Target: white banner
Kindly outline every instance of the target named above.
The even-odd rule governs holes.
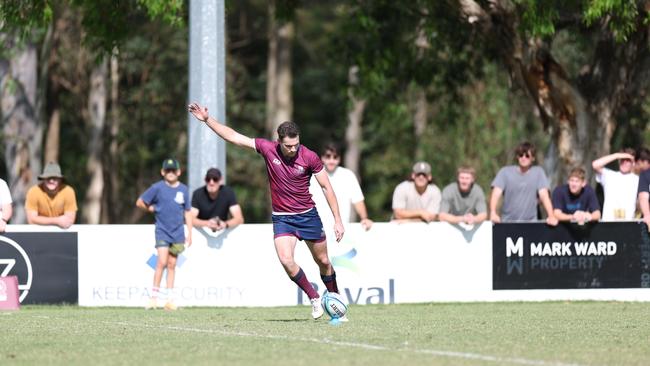
[[[472,300],[491,288],[491,261],[485,259],[491,256],[489,224],[467,231],[445,224],[403,224],[377,223],[367,233],[357,224],[350,225],[341,244],[331,240],[328,245],[331,259],[335,267],[340,291],[351,304]],[[246,224],[232,230],[215,233],[194,229],[193,245],[178,257],[174,297],[180,306],[267,306],[294,305],[307,300],[285,273],[277,258],[273,244],[272,226],[268,224]],[[154,227],[150,225],[117,225],[89,226],[79,225],[75,227],[79,234],[79,304],[83,306],[142,306],[146,304],[152,287],[156,253],[154,246]],[[303,242],[298,242],[296,249],[296,260],[321,293],[325,290],[317,267]],[[165,277],[160,287],[165,287]]]
[[[349,224],[341,244],[330,239],[328,245],[330,257],[335,268],[340,292],[350,304],[406,303],[427,302],[578,300],[617,300],[650,301],[650,289],[500,290],[492,290],[492,224],[488,222],[473,228],[464,228],[444,223],[413,224],[375,223],[367,233],[357,224]],[[193,245],[180,255],[177,266],[174,297],[178,306],[275,306],[307,304],[307,298],[287,276],[277,258],[274,248],[272,224],[246,224],[230,230],[214,233],[198,229],[193,231]],[[75,225],[69,231],[78,231],[79,306],[143,306],[147,304],[152,286],[156,257],[153,225]],[[321,294],[325,290],[317,267],[303,242],[297,242],[295,259]],[[51,227],[11,225],[7,231],[61,231]],[[167,294],[164,275],[161,283],[163,299]]]

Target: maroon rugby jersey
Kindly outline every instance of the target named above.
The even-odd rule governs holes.
[[[320,172],[323,168],[322,162],[316,153],[302,145],[298,147],[297,154],[292,158],[287,158],[282,154],[279,142],[271,141],[261,138],[255,138],[255,150],[264,157],[266,165],[271,194],[273,213],[299,213],[307,211],[315,206],[309,191],[309,186],[311,175]]]

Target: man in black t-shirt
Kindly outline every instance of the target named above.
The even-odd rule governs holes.
[[[207,227],[214,231],[232,228],[244,222],[241,208],[237,202],[234,191],[229,187],[222,184],[222,175],[218,168],[211,168],[206,172],[205,179],[206,185],[197,189],[193,192],[191,204],[191,211],[193,215],[193,225],[196,227]]]

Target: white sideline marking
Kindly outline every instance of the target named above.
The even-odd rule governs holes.
[[[137,324],[125,322],[114,322],[104,321],[103,323],[136,327],[151,328],[187,332],[215,334],[230,336],[272,339],[279,339],[295,341],[310,342],[314,343],[381,351],[391,351],[426,354],[454,358],[468,359],[486,361],[498,363],[506,363],[524,365],[551,366],[580,366],[579,364],[571,363],[567,363],[519,358],[511,358],[479,354],[475,353],[436,350],[426,349],[394,348],[384,346],[361,343],[336,341],[328,339],[308,338],[299,338],[281,335],[273,335],[244,332],[238,332],[208,329],[204,329],[173,326],[164,326],[141,324]]]

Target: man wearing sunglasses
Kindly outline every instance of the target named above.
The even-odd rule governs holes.
[[[214,232],[226,229],[231,229],[244,222],[241,207],[237,202],[235,194],[232,188],[223,184],[222,174],[218,168],[211,168],[206,172],[205,179],[205,186],[199,188],[194,191],[192,197],[192,207],[191,211],[193,218],[193,226],[198,227],[206,227],[210,229]]]
[[[250,138],[221,123],[209,115],[207,108],[196,103],[188,105],[188,110],[195,118],[204,123],[223,139],[235,145],[253,150],[262,155],[265,161],[271,196],[274,243],[278,258],[289,278],[309,297],[312,308],[312,318],[319,319],[324,312],[321,306],[321,298],[310,282],[302,269],[294,260],[294,252],[298,240],[304,240],[319,268],[321,279],[329,292],[339,292],[335,273],[328,256],[326,235],[322,223],[309,192],[309,181],[313,174],[322,188],[334,218],[334,232],[337,243],[342,239],[344,232],[336,197],[322,163],[317,154],[300,143],[300,129],[294,122],[286,121],[277,127],[278,140],[272,141],[261,138]]]
[[[534,165],[536,149],[531,142],[523,142],[514,150],[518,165],[511,165],[501,168],[491,184],[492,188],[492,194],[490,200],[490,220],[495,223],[506,222],[517,222],[534,221],[538,219],[538,202],[541,202],[547,214],[546,224],[556,226],[558,221],[554,214],[549,192],[549,182],[543,168]],[[500,215],[497,211],[498,202],[503,195],[503,203]]]
[[[423,160],[414,164],[411,175],[409,180],[404,181],[395,188],[392,201],[393,215],[393,219],[398,222],[421,221],[428,223],[437,219],[438,214],[440,210],[441,196],[441,190],[434,184],[432,184],[431,166]]]
[[[355,173],[351,170],[340,166],[341,159],[340,150],[337,144],[330,142],[325,145],[322,151],[320,157],[336,195],[342,221],[346,223],[351,221],[351,208],[354,208],[360,220],[361,225],[366,231],[369,230],[373,223],[368,217],[364,196]],[[320,216],[327,228],[334,224],[334,218],[330,212],[327,202],[322,190],[315,177],[312,177],[310,184],[310,192],[318,210]]]
[[[592,167],[596,174],[596,181],[602,185],[604,193],[604,200],[602,216],[602,221],[631,220],[635,217],[639,178],[634,172],[635,150],[630,148],[624,148],[622,151],[604,156],[593,161]],[[618,159],[619,170],[615,171],[605,167]]]
[[[66,183],[59,164],[50,161],[45,167],[41,175],[37,176],[41,183],[30,188],[26,196],[25,207],[28,224],[45,225],[55,225],[65,229],[69,228],[75,222],[77,209],[76,195],[74,189]]]

